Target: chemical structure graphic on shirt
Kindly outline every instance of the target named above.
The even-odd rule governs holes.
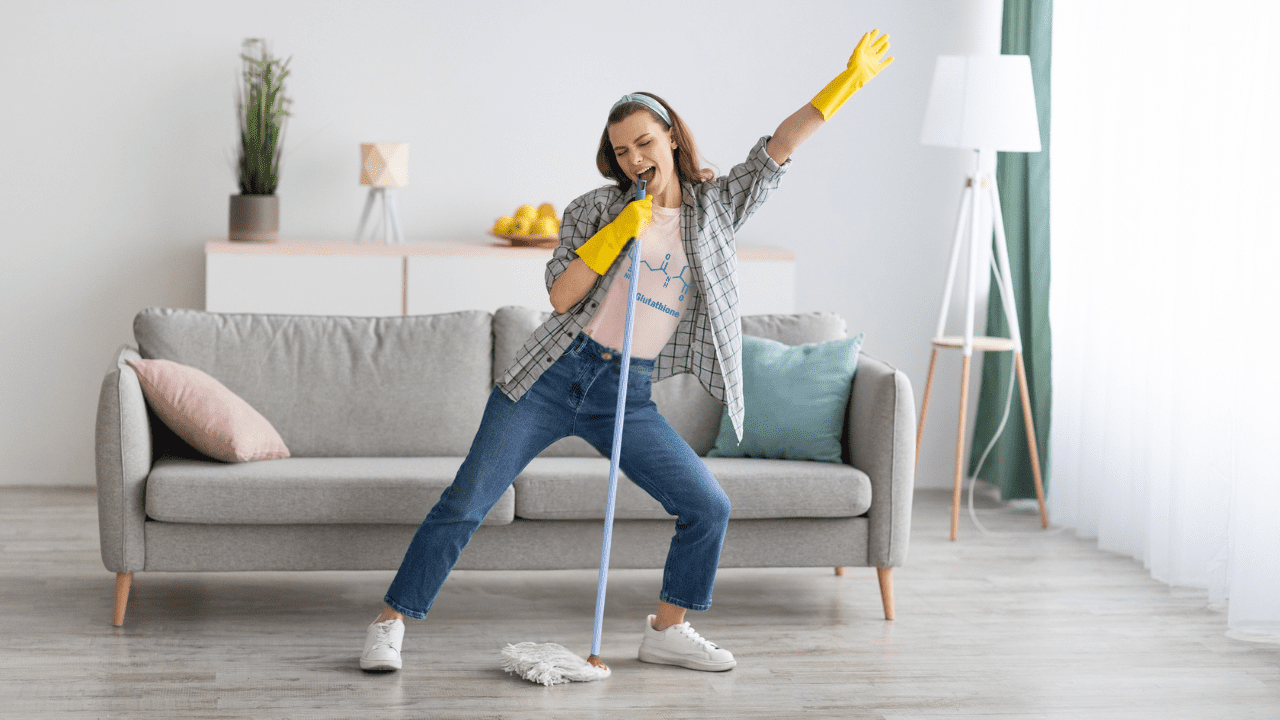
[[[683,301],[689,289],[693,284],[692,279],[693,275],[691,266],[685,265],[676,276],[671,275],[668,270],[668,265],[672,256],[668,252],[660,266],[654,267],[649,262],[642,259],[640,264],[647,267],[648,271],[664,273],[665,279],[662,287],[666,289],[674,278],[682,283],[678,300]],[[634,258],[635,250],[634,244],[628,254],[629,261]],[[624,274],[624,278],[629,280],[631,276],[629,268]],[[690,279],[685,279],[686,272]]]

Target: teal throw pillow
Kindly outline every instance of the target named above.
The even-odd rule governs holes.
[[[857,361],[864,335],[827,342],[792,346],[768,339],[743,335],[743,389],[745,412],[743,439],[739,444],[727,411],[723,412],[718,438],[707,457],[749,457],[841,463],[841,437]]]

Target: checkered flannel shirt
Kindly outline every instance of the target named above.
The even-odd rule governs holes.
[[[779,166],[764,149],[771,136],[764,136],[755,144],[746,161],[733,167],[727,175],[697,184],[682,183],[682,242],[694,275],[695,289],[691,294],[689,304],[673,335],[655,361],[653,382],[681,373],[693,373],[708,392],[726,405],[739,442],[743,434],[744,404],[742,393],[741,340],[736,249],[734,234],[777,186],[791,159]],[[559,358],[599,308],[624,263],[616,261],[580,302],[564,313],[555,313],[534,331],[497,383],[508,397],[517,402],[547,368]],[[577,256],[575,250],[616,217],[631,199],[616,186],[604,186],[578,197],[564,211],[559,244],[547,266],[545,277],[547,290]],[[625,259],[627,247],[618,256]]]

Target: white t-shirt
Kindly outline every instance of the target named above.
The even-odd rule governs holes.
[[[631,356],[637,358],[655,359],[666,345],[687,309],[694,286],[693,271],[687,260],[681,237],[680,208],[665,208],[654,205],[652,209],[653,220],[641,239],[642,255],[639,265],[639,280],[634,314]],[[602,345],[619,350],[623,347],[627,306],[627,291],[631,287],[630,268],[635,246],[634,242],[625,258],[622,276],[615,279],[600,306],[583,331]]]

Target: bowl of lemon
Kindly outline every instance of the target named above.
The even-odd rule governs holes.
[[[558,244],[560,224],[554,205],[548,203],[544,203],[536,208],[531,205],[521,205],[512,216],[503,216],[495,222],[489,233],[504,240],[511,246],[538,247],[553,247]]]

